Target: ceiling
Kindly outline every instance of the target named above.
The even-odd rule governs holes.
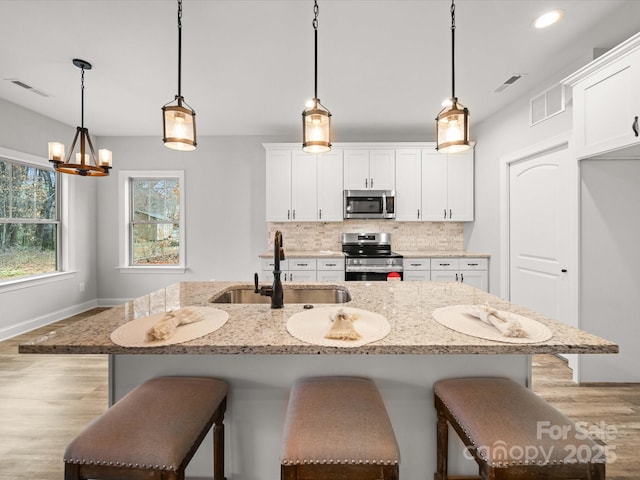
[[[74,127],[80,123],[80,70],[71,63],[74,57],[92,62],[93,68],[85,73],[85,124],[95,136],[161,136],[161,107],[177,94],[177,0],[0,0],[3,25],[0,31],[0,97]],[[434,120],[443,99],[451,96],[450,0],[319,0],[318,97],[332,112],[335,141],[406,138],[433,140]],[[313,0],[183,0],[182,94],[197,113],[198,135],[277,135],[295,142],[301,134],[301,115],[305,101],[313,96]],[[588,57],[594,48],[610,48],[640,30],[640,0],[457,0],[456,5],[456,95],[471,110],[472,122],[478,123],[522,95],[539,93],[534,89],[567,66]],[[564,21],[545,30],[533,30],[531,23],[535,16],[551,8],[565,9]],[[494,91],[514,73],[524,77],[499,94]],[[40,96],[5,79],[18,79],[49,96]]]

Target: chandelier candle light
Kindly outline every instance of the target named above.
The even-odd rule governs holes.
[[[314,0],[314,19],[312,24],[314,29],[314,41],[315,45],[314,56],[314,98],[307,102],[305,110],[302,112],[303,128],[303,143],[302,150],[308,153],[324,153],[330,151],[331,147],[331,143],[330,138],[331,130],[330,126],[331,114],[328,109],[321,104],[317,94],[317,61],[318,51],[317,47],[318,43],[318,20],[319,8],[316,0]]]
[[[455,0],[452,0],[451,9],[451,47],[452,70],[452,95],[444,107],[439,113],[436,119],[437,150],[444,153],[454,153],[464,151],[470,147],[469,134],[469,110],[460,103],[455,94]]]
[[[181,94],[181,57],[182,35],[182,0],[178,0],[178,93],[174,99],[175,104],[171,105],[172,101],[162,106],[163,118],[163,141],[166,146],[175,150],[188,151],[195,150],[197,145],[196,136],[195,112],[184,100]]]
[[[65,145],[59,142],[48,142],[48,153],[49,161],[53,163],[55,170],[62,173],[84,176],[107,176],[112,165],[112,152],[105,149],[98,149],[98,158],[96,156],[88,129],[84,127],[84,71],[92,68],[91,63],[78,59],[73,59],[73,64],[81,69],[81,126],[76,127],[76,132],[69,153],[65,160]],[[79,139],[79,151],[75,157],[75,163],[71,162],[71,156]],[[87,152],[87,144],[89,148]]]

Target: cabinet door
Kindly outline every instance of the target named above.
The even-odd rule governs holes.
[[[316,281],[337,282],[345,281],[344,280],[345,275],[344,270],[318,270],[316,276]]]
[[[447,155],[447,207],[449,211],[449,220],[456,221],[474,221],[474,153],[472,148],[464,152]]]
[[[326,153],[317,156],[317,195],[318,207],[317,219],[321,221],[343,221],[343,151],[334,149],[330,152]]]
[[[445,221],[448,217],[447,195],[448,191],[447,184],[447,155],[438,152],[433,149],[422,149],[422,156],[421,176],[422,180],[422,220],[427,221]]]
[[[467,271],[460,271],[459,273],[461,282],[469,285],[484,291],[488,291],[488,276],[487,271],[473,270]]]
[[[344,189],[358,190],[369,189],[369,150],[344,150]]]
[[[316,282],[316,270],[311,271],[303,270],[297,271],[289,270],[287,273],[287,281],[300,282]]]
[[[449,271],[433,271],[432,269],[430,276],[432,282],[453,282],[458,281],[458,276],[457,272]]]
[[[296,221],[313,221],[317,220],[317,184],[316,155],[300,152],[296,152],[292,154],[291,167],[291,220]]]
[[[640,94],[638,86],[640,82],[640,49],[603,68],[575,85],[573,89],[574,115],[574,132],[576,143],[576,153],[579,158],[585,158],[640,143],[640,137],[635,134],[632,127],[634,121],[640,114]]]
[[[403,281],[430,281],[431,276],[429,271],[423,271],[415,270],[407,271],[405,270],[403,274]]]
[[[377,190],[395,190],[396,186],[395,171],[395,150],[371,150],[369,153],[369,188]]]
[[[266,220],[270,222],[278,222],[289,221],[291,216],[291,151],[287,150],[269,150],[266,155]]]
[[[396,150],[395,166],[396,178],[396,202],[395,204],[397,221],[417,221],[421,220],[421,204],[422,200],[421,185],[421,149]]]

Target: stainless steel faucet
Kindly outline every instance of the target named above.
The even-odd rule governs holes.
[[[283,308],[283,288],[281,280],[280,260],[285,260],[285,256],[283,246],[282,234],[280,231],[276,231],[274,237],[274,269],[273,273],[274,277],[273,283],[271,287],[258,287],[258,274],[254,274],[255,293],[265,296],[271,297],[271,309]]]

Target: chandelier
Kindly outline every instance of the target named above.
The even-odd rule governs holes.
[[[84,176],[107,176],[112,165],[112,151],[104,149],[99,149],[97,158],[88,130],[84,125],[84,70],[89,70],[93,67],[89,62],[79,59],[73,59],[73,64],[81,70],[81,126],[76,127],[76,132],[68,154],[65,159],[65,145],[59,142],[48,142],[48,153],[49,161],[53,163],[55,170],[62,173]],[[78,142],[79,139],[79,151],[75,156],[75,162],[71,162],[71,157]],[[89,148],[87,151],[87,144]]]

